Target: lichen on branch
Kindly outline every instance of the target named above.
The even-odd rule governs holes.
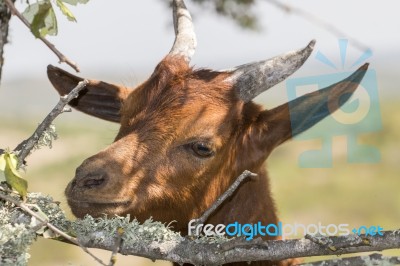
[[[0,265],[25,265],[29,257],[29,247],[37,236],[45,237],[81,246],[87,252],[87,248],[98,248],[114,252],[117,246],[119,253],[126,255],[135,255],[155,260],[160,259],[180,263],[188,263],[202,265],[216,265],[240,261],[279,260],[297,257],[325,255],[337,255],[369,251],[378,251],[386,249],[400,248],[400,230],[383,232],[383,236],[359,236],[364,239],[368,239],[365,245],[346,245],[342,243],[350,243],[345,236],[335,237],[329,237],[331,245],[341,248],[332,249],[305,238],[289,240],[269,241],[258,239],[246,241],[242,238],[208,237],[185,237],[170,229],[173,224],[164,224],[150,219],[141,224],[136,220],[129,217],[110,217],[94,218],[88,215],[83,219],[72,221],[68,220],[56,202],[50,196],[44,196],[39,193],[29,193],[25,204],[19,201],[19,197],[8,190],[5,186],[0,186],[0,243],[3,247],[0,251]],[[26,206],[35,211],[42,214],[51,225],[69,236],[73,241],[69,240],[56,233],[49,234],[50,226],[38,223],[33,223],[33,216],[24,210]],[[382,257],[382,262],[387,262],[400,260],[398,257]],[[348,238],[355,238],[353,234]]]

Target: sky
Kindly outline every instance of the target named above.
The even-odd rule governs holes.
[[[92,1],[87,4],[71,8],[77,19],[77,23],[68,22],[64,17],[59,16],[59,35],[49,39],[64,53],[79,64],[83,73],[118,70],[122,70],[122,77],[131,72],[150,72],[161,58],[169,51],[173,41],[172,16],[163,0],[131,1],[119,1],[112,5],[107,1]],[[198,39],[198,47],[192,63],[202,67],[221,68],[232,67],[227,64],[240,64],[273,56],[277,54],[302,47],[312,39],[317,39],[317,49],[332,55],[337,51],[337,37],[325,30],[296,15],[288,14],[261,0],[254,10],[261,20],[262,32],[253,32],[240,29],[232,22],[200,8],[189,0],[187,0],[187,6],[193,13],[196,32]],[[392,52],[400,53],[400,20],[398,14],[400,7],[400,1],[342,0],[305,0],[301,1],[285,1],[285,3],[298,7],[334,25],[372,48],[375,57],[383,56]],[[11,23],[10,35],[11,43],[6,49],[5,79],[19,77],[23,73],[44,74],[46,64],[57,64],[57,58],[39,41],[34,38],[20,21],[14,18]],[[357,49],[348,52],[361,53]],[[17,1],[21,10],[23,5]]]
[[[48,39],[71,60],[78,62],[81,70],[80,76],[133,86],[151,74],[156,64],[170,51],[174,38],[171,12],[163,0],[129,1],[91,1],[87,4],[71,8],[77,19],[77,23],[70,22],[58,13],[59,35]],[[317,39],[317,44],[314,52],[296,76],[309,75],[317,70],[321,73],[331,73],[344,70],[352,70],[351,65],[365,52],[352,46],[350,40],[345,59],[345,63],[342,67],[338,40],[347,36],[338,37],[302,17],[290,13],[286,13],[263,0],[259,0],[254,12],[259,16],[262,29],[256,32],[241,29],[228,19],[217,16],[206,9],[201,8],[189,0],[185,1],[193,16],[198,42],[197,49],[191,63],[197,67],[206,67],[214,69],[225,69],[253,61],[266,59],[285,52],[303,47],[312,39]],[[398,71],[400,63],[400,20],[398,14],[400,7],[400,1],[396,0],[373,1],[369,0],[309,0],[295,1],[282,1],[302,9],[334,25],[350,36],[369,46],[373,54],[368,60],[382,80],[390,75],[390,86],[383,86],[382,91],[400,82]],[[42,43],[33,37],[27,28],[17,19],[13,17],[10,27],[10,41],[5,50],[5,64],[1,83],[0,98],[8,98],[7,94],[22,80],[33,79],[42,81],[45,86],[42,93],[56,95],[47,81],[46,68],[48,64],[57,65],[74,74],[74,70],[65,64],[59,65],[57,57]],[[338,69],[333,68],[315,59],[318,52],[324,54]],[[33,88],[18,88],[20,95],[34,95]],[[17,8],[24,10],[23,3],[17,0]]]

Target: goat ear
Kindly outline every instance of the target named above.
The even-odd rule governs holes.
[[[129,93],[126,88],[114,85],[100,81],[90,80],[86,88],[81,91],[79,96],[68,104],[78,110],[90,115],[109,121],[116,122],[120,122],[120,111],[122,103]],[[51,83],[61,96],[68,94],[79,82],[84,79],[73,75],[59,68],[49,65],[47,68],[48,77]]]
[[[349,99],[360,83],[364,76],[368,68],[368,63],[366,63],[351,75],[345,79],[326,88],[307,94],[271,110],[267,110],[263,112],[263,122],[267,124],[268,128],[272,128],[275,130],[269,134],[265,134],[265,138],[262,143],[270,147],[274,147],[295,136],[305,131],[313,126],[324,118],[338,109]]]

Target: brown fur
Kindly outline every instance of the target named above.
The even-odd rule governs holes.
[[[338,108],[343,102],[341,96],[348,97],[357,87],[368,67],[367,63],[346,79],[326,88],[303,96],[270,110],[264,110],[257,104],[239,99],[236,91],[247,92],[247,80],[260,77],[247,76],[236,84],[229,80],[230,72],[219,72],[203,69],[193,71],[183,57],[169,55],[161,61],[149,79],[132,91],[124,87],[92,80],[78,98],[73,100],[70,105],[85,113],[107,120],[120,123],[121,127],[113,143],[101,152],[87,159],[77,168],[75,177],[66,188],[67,200],[74,214],[79,218],[89,213],[93,216],[112,215],[129,215],[143,221],[149,218],[164,222],[176,221],[173,225],[175,229],[186,235],[189,220],[200,217],[245,169],[257,173],[258,177],[242,184],[238,191],[217,210],[205,223],[226,224],[233,222],[270,224],[278,222],[275,205],[271,195],[269,181],[265,167],[265,161],[274,148],[291,137],[306,130]],[[68,93],[81,79],[55,67],[48,66],[49,79],[61,95]],[[211,149],[211,156],[202,157],[196,148],[199,143]],[[280,265],[288,265],[297,262],[296,260],[276,262]],[[252,265],[273,265],[275,262],[257,262]],[[244,262],[231,265],[248,265]]]
[[[287,114],[279,117],[272,112],[265,111],[253,102],[245,103],[237,97],[231,85],[225,82],[228,74],[204,69],[192,70],[181,58],[167,57],[159,64],[150,78],[134,90],[123,100],[120,116],[121,127],[114,143],[99,153],[85,160],[77,170],[75,178],[66,189],[67,198],[73,212],[79,218],[88,213],[96,217],[105,214],[129,215],[143,221],[151,217],[156,220],[168,223],[174,220],[174,229],[186,235],[189,220],[200,217],[245,169],[258,173],[258,177],[241,185],[240,189],[213,214],[207,222],[213,224],[237,222],[242,223],[255,223],[259,221],[265,224],[278,222],[275,205],[271,196],[269,181],[265,167],[265,160],[274,147],[290,137],[290,125]],[[199,158],[191,148],[191,143],[196,141],[207,142],[213,148],[214,156],[207,158]],[[271,265],[270,262],[259,262],[253,265]],[[246,263],[237,263],[233,265],[246,265]],[[62,86],[54,82],[56,88]]]
[[[265,157],[265,151],[257,151],[257,144],[252,144],[252,135],[262,135],[267,126],[261,124],[261,129],[255,127],[254,123],[262,112],[261,108],[253,103],[245,104],[237,98],[230,86],[224,83],[225,74],[208,70],[191,70],[184,61],[168,58],[159,64],[151,78],[133,91],[124,102],[121,111],[121,128],[113,144],[102,152],[86,160],[77,170],[77,180],[82,177],[81,172],[92,173],[101,168],[112,176],[105,186],[95,190],[67,189],[67,196],[74,207],[74,200],[79,193],[79,200],[103,202],[129,202],[121,207],[114,203],[103,209],[99,206],[79,209],[73,208],[74,213],[79,216],[89,213],[100,215],[104,213],[131,214],[143,221],[152,215],[156,220],[167,221],[177,220],[175,227],[184,234],[189,220],[200,216],[233,181],[245,168],[261,174],[257,179],[243,185],[239,192],[227,205],[237,201],[242,203],[223,214],[224,207],[211,218],[210,223],[234,221],[241,211],[245,221],[261,219],[276,222],[274,207],[269,195],[269,187],[263,164]],[[185,145],[196,140],[211,142],[216,154],[213,158],[199,159]],[[246,212],[254,208],[256,202],[261,205],[262,213],[250,215]],[[258,195],[251,200],[248,195]],[[257,199],[261,194],[265,200]]]

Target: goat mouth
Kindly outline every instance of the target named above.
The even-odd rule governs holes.
[[[73,210],[80,210],[79,212],[86,210],[85,212],[88,214],[97,213],[102,210],[103,210],[105,214],[113,213],[114,212],[118,209],[122,209],[126,208],[132,203],[130,200],[120,201],[106,201],[82,200],[68,198],[68,204],[69,204],[73,212],[75,211]]]
[[[131,200],[119,201],[95,201],[81,200],[68,198],[68,201],[69,205],[84,208],[97,208],[95,209],[106,208],[119,207],[128,206],[131,204]]]

